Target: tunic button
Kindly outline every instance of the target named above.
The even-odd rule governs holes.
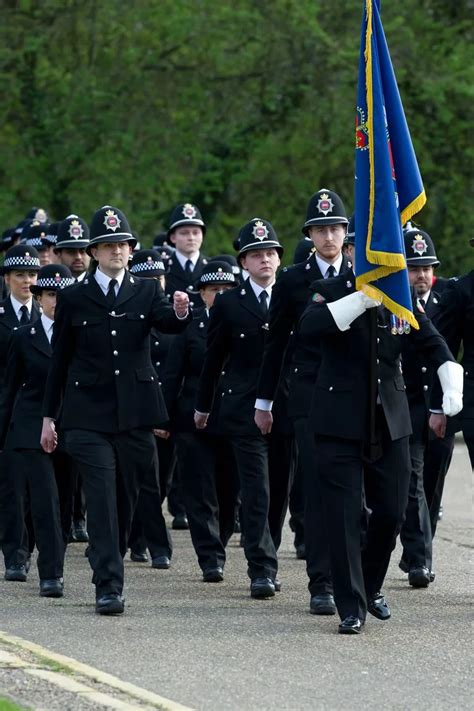
[[[161,387],[162,383],[160,380],[158,384],[159,384]]]
[[[160,364],[161,363],[157,362],[156,361],[155,366],[159,366]]]
[[[424,365],[421,369],[422,374],[423,373],[426,373],[427,371],[427,369]]]
[[[154,381],[154,376],[151,376],[151,381]]]
[[[113,353],[114,356],[118,356],[118,351],[114,350]]]
[[[243,334],[242,332],[240,335],[240,338],[244,338],[245,336],[244,332]]]
[[[140,319],[144,319],[146,317],[142,314],[140,314]]]
[[[380,359],[379,361],[378,357],[376,361],[377,365],[380,364]]]
[[[114,373],[117,377],[120,373],[120,369],[119,371],[118,369],[114,371]]]
[[[155,341],[154,344],[156,346],[160,345],[159,344],[159,341]]]
[[[297,373],[298,372],[298,368],[294,368],[294,372]]]
[[[329,391],[333,391],[333,386],[330,386],[329,389]]]
[[[377,343],[380,343],[380,338],[377,338]]]
[[[85,320],[84,322],[83,320],[83,325],[87,325],[87,320]]]
[[[428,385],[424,385],[423,388],[424,391],[427,391],[428,389]]]
[[[114,310],[110,312],[110,315],[115,316],[116,314],[116,313]]]
[[[116,336],[117,334],[118,333],[114,330],[112,330],[111,333],[112,336]]]
[[[79,382],[77,380],[75,383],[75,386],[79,386]]]
[[[228,393],[231,394],[232,393],[232,389],[228,389]]]
[[[379,385],[381,383],[381,379],[379,379],[377,381]]]
[[[221,371],[221,375],[224,376],[225,376],[225,371]]]

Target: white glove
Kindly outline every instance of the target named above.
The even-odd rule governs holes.
[[[455,362],[447,361],[438,368],[437,372],[443,392],[443,400],[442,405],[444,414],[451,417],[456,415],[462,410],[463,404],[463,369],[461,365]]]
[[[379,306],[380,302],[376,301],[361,291],[356,291],[334,302],[328,303],[327,306],[339,330],[344,331],[349,329],[352,322],[361,315],[369,308],[373,308]]]

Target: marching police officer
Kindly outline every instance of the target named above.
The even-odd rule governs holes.
[[[307,260],[282,270],[276,282],[272,295],[269,323],[269,331],[265,347],[257,390],[255,421],[264,433],[271,425],[271,408],[284,362],[285,350],[289,349],[291,360],[291,374],[289,388],[288,410],[293,422],[304,480],[303,490],[305,495],[304,535],[310,596],[310,611],[315,614],[336,614],[329,571],[329,556],[327,538],[322,527],[322,515],[317,480],[314,473],[314,437],[307,427],[311,398],[320,362],[319,346],[317,342],[302,340],[297,330],[297,324],[308,302],[311,283],[317,279],[328,278],[349,272],[352,264],[341,252],[348,222],[344,205],[339,195],[331,190],[321,189],[310,198],[303,231],[310,239],[314,250]]]
[[[152,325],[166,331],[180,332],[192,318],[188,311],[189,300],[186,294],[176,292],[171,306],[155,280],[135,279],[126,268],[135,242],[125,215],[113,206],[104,206],[94,214],[91,226],[91,241],[87,248],[98,265],[94,273],[59,294],[53,338],[53,353],[45,394],[42,446],[48,452],[54,451],[57,439],[54,423],[62,402],[61,425],[65,433],[66,449],[76,462],[82,477],[86,498],[90,540],[89,561],[94,572],[93,581],[96,587],[96,611],[100,614],[118,614],[123,612],[123,557],[127,548],[131,522],[141,486],[157,463],[156,450],[152,429],[160,424],[165,416],[164,405],[150,357],[149,338]]]
[[[64,219],[59,225],[57,238],[54,251],[58,258],[59,262],[63,264],[69,268],[73,276],[77,281],[81,281],[85,278],[90,262],[90,256],[87,251],[89,243],[89,228],[86,222],[78,216],[73,214]]]
[[[268,329],[268,311],[277,268],[283,251],[273,227],[268,221],[255,218],[240,229],[238,258],[242,267],[250,274],[241,287],[217,296],[211,312],[208,330],[207,351],[197,390],[195,423],[199,430],[205,427],[213,404],[218,382],[222,393],[219,418],[223,433],[229,436],[236,458],[241,488],[245,555],[248,562],[248,574],[251,580],[250,595],[256,598],[272,597],[279,586],[275,581],[277,570],[276,552],[281,540],[281,531],[286,512],[293,459],[293,443],[286,417],[286,399],[283,387],[275,398],[277,414],[271,435],[263,435],[253,421],[258,375]]]

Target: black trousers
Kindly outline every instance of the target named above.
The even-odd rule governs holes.
[[[410,438],[410,445],[411,471],[407,506],[404,520],[400,533],[400,538],[403,548],[402,559],[410,569],[416,567],[425,567],[431,570],[432,566],[432,536],[430,514],[425,493],[423,476],[424,466],[425,445],[422,441]]]
[[[62,578],[65,548],[65,544],[61,530],[59,500],[52,457],[40,450],[13,450],[8,454],[13,475],[12,480],[15,509],[14,524],[11,529],[11,542],[16,551],[14,563],[21,564],[26,562],[25,537],[25,516],[30,511],[34,537],[38,551],[37,565],[40,579]]]
[[[187,514],[192,542],[198,558],[198,562],[202,570],[218,566],[223,567],[226,559],[225,548],[233,532],[235,519],[235,510],[238,498],[239,484],[236,465],[228,439],[217,435],[189,432],[176,434],[177,454],[180,466],[184,506]]]
[[[304,473],[304,538],[306,549],[306,567],[309,580],[308,587],[311,595],[333,592],[331,578],[328,534],[325,527],[322,509],[322,496],[320,486],[320,480],[316,473],[316,448],[314,436],[307,428],[308,418],[297,418],[293,422],[298,450],[298,461]]]
[[[429,511],[432,538],[434,538],[438,522],[438,515],[443,493],[445,480],[451,461],[454,448],[455,439],[454,435],[449,435],[444,438],[438,438],[434,433],[430,431],[429,438],[425,451],[423,477],[424,487],[427,504]]]
[[[295,548],[304,543],[304,513],[305,507],[304,484],[304,464],[301,458],[299,444],[293,481],[290,491],[289,498],[289,508],[290,514],[289,525],[294,534],[294,544]],[[295,437],[298,444],[298,439],[295,432]]]
[[[53,464],[59,498],[60,516],[62,534],[65,544],[67,544],[73,519],[74,497],[77,486],[77,469],[71,457],[62,449],[57,449],[51,456]]]
[[[322,436],[316,438],[317,475],[320,482],[324,520],[329,539],[331,567],[336,605],[341,619],[351,615],[365,620],[368,600],[381,589],[401,525],[407,504],[410,473],[410,462],[408,436],[392,442],[384,418],[380,425],[380,436],[383,454],[378,461],[367,465],[362,458],[362,442]],[[364,484],[367,505],[371,510],[364,550],[361,550],[361,504]]]
[[[66,449],[76,463],[83,482],[87,509],[89,542],[89,562],[94,572],[93,579],[97,596],[109,593],[122,593],[124,574],[123,557],[127,549],[133,514],[138,501],[140,489],[149,481],[150,470],[157,472],[157,458],[153,432],[141,428],[115,434],[100,433],[88,430],[65,430]]]

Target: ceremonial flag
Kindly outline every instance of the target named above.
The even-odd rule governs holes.
[[[380,0],[365,0],[361,38],[357,100],[355,167],[355,251],[356,287],[382,303],[397,317],[418,328],[412,309],[404,245],[402,226],[424,206],[426,198],[380,17]]]

